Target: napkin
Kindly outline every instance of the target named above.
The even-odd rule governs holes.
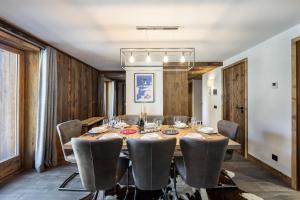
[[[99,138],[99,140],[108,139],[121,138],[122,140],[122,137],[117,133],[108,133],[106,134],[105,134]]]
[[[187,137],[186,138],[201,139],[203,140],[206,138],[201,135],[202,134],[196,133],[188,133],[188,134],[183,137]]]
[[[148,133],[144,135],[139,139],[146,140],[155,140],[162,139],[162,137],[156,133]]]

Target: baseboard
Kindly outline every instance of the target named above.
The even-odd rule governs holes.
[[[247,160],[251,161],[257,164],[263,168],[267,170],[275,176],[277,177],[290,186],[291,186],[291,178],[281,172],[277,170],[260,160],[256,158],[248,153],[247,158]]]
[[[6,176],[1,179],[0,180],[0,184],[1,184],[9,180],[10,179],[11,179],[15,176],[19,174],[25,170],[22,168],[21,169]]]

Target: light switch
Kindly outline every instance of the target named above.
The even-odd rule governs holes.
[[[277,81],[272,83],[272,88],[277,89],[278,87],[278,82]]]

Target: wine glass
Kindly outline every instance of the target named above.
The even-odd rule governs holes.
[[[154,121],[155,125],[155,129],[158,129],[160,127],[159,120],[156,120]]]
[[[195,117],[192,117],[191,120],[191,127],[194,131],[197,127],[195,126],[197,125],[197,121]]]
[[[102,125],[103,127],[108,128],[108,119],[104,119]]]

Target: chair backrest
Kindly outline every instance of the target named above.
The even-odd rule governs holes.
[[[164,119],[163,124],[166,125],[174,125],[174,120],[175,118],[181,121],[181,122],[188,123],[190,117],[186,116],[172,115],[167,115],[169,116],[165,116]]]
[[[230,139],[235,140],[237,136],[239,127],[239,123],[238,125],[237,123],[225,120],[221,120],[217,122],[219,123],[217,125],[218,129],[218,132],[223,135],[230,138]]]
[[[163,123],[164,117],[163,115],[147,115],[147,121],[150,122],[155,122],[155,120],[157,120],[161,121],[162,124],[162,121]]]
[[[71,121],[64,122],[57,125],[57,130],[62,148],[63,153],[66,160],[66,156],[72,153],[72,150],[65,150],[63,147],[64,144],[70,141],[72,137],[77,137],[81,135],[82,125],[81,121],[79,120],[69,120]]]
[[[212,188],[217,186],[221,169],[222,164],[228,143],[228,138],[217,140],[203,140],[191,138],[182,138],[180,141],[181,150],[183,155],[186,172],[186,183],[191,186],[197,188]]]
[[[174,153],[176,142],[176,138],[172,138],[168,139],[149,140],[133,139],[128,139],[127,142],[129,153],[130,158],[132,162],[133,170],[133,175],[136,187],[142,190],[158,190],[164,188],[168,184],[170,168],[172,158]]]
[[[82,183],[84,188],[90,191],[105,190],[110,189],[116,185],[117,181],[117,166],[120,153],[122,146],[122,139],[119,138],[91,141],[78,138],[72,138],[72,145],[78,167]]]
[[[127,124],[132,125],[137,125],[139,121],[139,116],[137,115],[121,115],[117,117],[125,121]]]

